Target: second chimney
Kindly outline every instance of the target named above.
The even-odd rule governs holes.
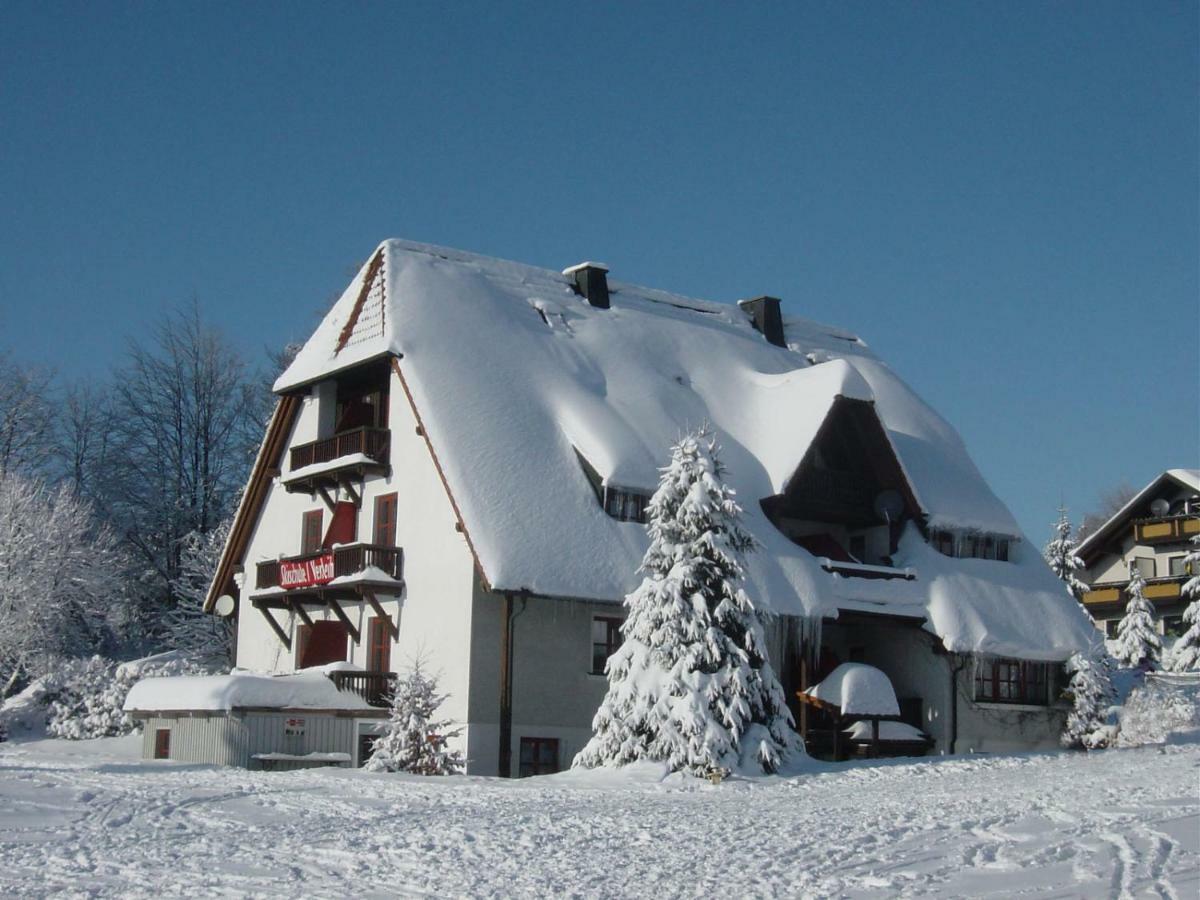
[[[608,268],[602,264],[588,261],[579,264],[563,270],[562,274],[572,280],[572,286],[575,291],[586,299],[591,306],[602,309],[606,309],[610,307],[607,277]]]
[[[753,299],[738,301],[738,306],[744,310],[751,318],[753,327],[762,333],[768,342],[779,347],[787,348],[780,308],[780,298],[768,296],[761,296]]]

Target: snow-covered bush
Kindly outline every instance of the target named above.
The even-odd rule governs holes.
[[[1064,583],[1068,591],[1076,600],[1080,600],[1090,588],[1078,578],[1076,572],[1083,569],[1083,562],[1076,554],[1077,541],[1072,537],[1072,528],[1065,507],[1059,507],[1060,517],[1054,528],[1054,536],[1044,548],[1043,555],[1054,574]]]
[[[1200,740],[1200,677],[1149,674],[1129,695],[1120,711],[1120,729],[1117,744],[1124,747],[1153,743],[1162,743],[1169,740]]]
[[[462,733],[451,721],[435,719],[435,713],[449,696],[438,692],[437,678],[423,672],[421,664],[418,660],[408,673],[398,679],[391,699],[389,719],[382,733],[374,742],[371,755],[364,768],[376,772],[403,772],[425,775],[448,775],[462,772],[465,764],[459,752],[448,748],[447,741]]]
[[[1107,722],[1115,699],[1115,691],[1112,682],[1112,661],[1101,642],[1088,651],[1074,654],[1065,665],[1070,678],[1066,692],[1073,705],[1060,740],[1064,746],[1070,748],[1098,749],[1112,744],[1115,727]]]
[[[167,653],[132,662],[117,663],[99,656],[65,661],[45,680],[45,695],[48,701],[47,734],[54,737],[75,740],[122,735],[134,731],[138,724],[123,710],[125,700],[132,686],[143,677],[210,673],[210,669],[179,653]]]
[[[781,687],[769,663],[760,615],[743,589],[742,554],[752,548],[752,540],[739,526],[740,510],[732,490],[722,483],[723,470],[712,435],[704,429],[679,441],[648,505],[650,546],[640,567],[645,574],[641,585],[624,599],[629,614],[622,627],[623,643],[607,662],[608,691],[593,721],[594,736],[574,760],[575,767],[622,765],[643,760],[667,763],[670,769],[704,775],[716,769],[753,769],[770,772],[795,755],[804,754]]]
[[[1144,595],[1145,579],[1135,565],[1131,570],[1127,589],[1129,596],[1124,617],[1119,621],[1116,638],[1111,644],[1113,657],[1126,666],[1152,670],[1159,668],[1162,654],[1162,642],[1157,630],[1157,620],[1153,607]]]

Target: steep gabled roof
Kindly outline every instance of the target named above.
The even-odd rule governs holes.
[[[1083,540],[1077,548],[1077,554],[1082,558],[1088,558],[1101,551],[1108,540],[1122,527],[1128,523],[1136,509],[1152,499],[1154,494],[1165,485],[1175,485],[1194,492],[1200,492],[1200,470],[1190,469],[1169,469],[1160,474],[1128,501],[1123,507]]]
[[[835,614],[838,606],[907,603],[918,616],[931,601],[930,586],[887,592],[833,578],[767,521],[758,501],[783,491],[838,397],[871,403],[930,525],[1018,536],[1020,529],[974,467],[958,435],[851,333],[798,318],[785,319],[786,348],[770,345],[738,306],[699,300],[609,280],[611,309],[593,308],[555,271],[394,239],[382,244],[274,386],[282,394],[369,359],[392,354],[468,532],[484,577],[496,589],[569,597],[617,599],[633,587],[647,540],[641,525],[613,520],[600,509],[579,456],[608,484],[651,491],[672,443],[684,432],[706,422],[714,429],[759,550],[748,563],[748,578],[760,601],[782,613]],[[1029,615],[1064,598],[1034,549],[1011,565],[942,558],[947,566],[978,562],[982,569],[956,586],[986,596],[991,574],[1020,582]],[[1062,657],[1084,632],[1068,628],[1047,636],[1030,629],[1025,656]],[[977,630],[957,649],[970,650],[987,641]],[[930,560],[930,578],[942,563]]]

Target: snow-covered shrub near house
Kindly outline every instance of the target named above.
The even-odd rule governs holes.
[[[751,768],[771,773],[792,756],[803,754],[781,687],[768,660],[760,615],[744,590],[741,555],[754,545],[739,523],[741,512],[733,491],[722,482],[723,470],[712,434],[704,429],[684,437],[673,447],[670,465],[662,471],[659,487],[648,503],[650,545],[641,567],[646,574],[640,586],[624,600],[629,613],[622,627],[623,643],[606,665],[610,687],[593,721],[594,736],[575,759],[575,767],[618,765],[644,760],[666,763],[672,769],[702,775],[713,769]]]
[[[1101,641],[1088,652],[1075,654],[1066,662],[1066,670],[1071,677],[1066,692],[1073,703],[1061,739],[1064,748],[1098,749],[1111,745],[1116,731],[1116,726],[1109,721],[1116,696],[1112,680],[1113,663]]]
[[[1132,690],[1120,711],[1120,729],[1117,741],[1118,746],[1126,747],[1170,741],[1200,741],[1200,675],[1177,675],[1161,673],[1146,674],[1143,682]]]
[[[1193,547],[1185,558],[1185,563],[1192,575],[1183,586],[1182,595],[1191,600],[1183,614],[1183,622],[1188,626],[1186,632],[1176,641],[1171,653],[1169,668],[1174,672],[1200,672],[1200,534],[1192,539]]]
[[[1162,653],[1162,642],[1157,630],[1157,618],[1151,604],[1144,595],[1145,580],[1139,569],[1132,567],[1127,589],[1129,596],[1125,614],[1118,624],[1117,636],[1110,644],[1114,658],[1126,666],[1152,670],[1160,667]]]
[[[447,747],[448,740],[461,734],[449,720],[435,720],[435,713],[449,695],[439,693],[436,678],[425,673],[418,660],[407,674],[398,679],[392,696],[389,719],[382,734],[374,742],[371,756],[364,768],[376,772],[403,772],[425,775],[447,775],[461,773],[466,765],[460,753]]]

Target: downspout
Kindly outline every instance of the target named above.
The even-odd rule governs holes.
[[[512,777],[512,709],[513,687],[513,646],[516,620],[526,609],[528,596],[521,596],[521,609],[514,614],[513,607],[513,594],[505,591],[502,595],[502,619],[500,673],[499,745],[498,764],[500,777]]]

